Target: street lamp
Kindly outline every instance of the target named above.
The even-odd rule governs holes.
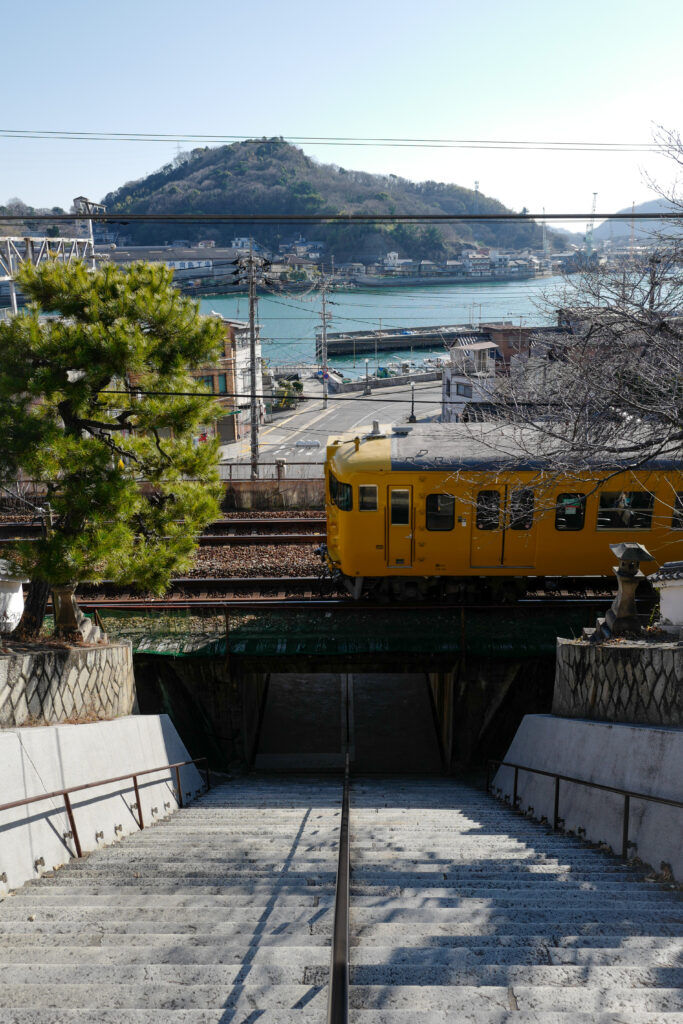
[[[363,393],[366,395],[370,395],[371,391],[369,379],[369,359],[365,358],[365,388]]]
[[[416,423],[416,418],[414,410],[415,394],[415,384],[412,380],[410,383],[411,391],[411,411],[407,421],[410,423]]]

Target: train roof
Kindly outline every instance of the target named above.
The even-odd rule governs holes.
[[[384,425],[371,431],[349,432],[329,438],[329,445],[340,445],[333,458],[339,469],[343,466],[349,471],[365,471],[376,469],[399,471],[436,471],[476,470],[487,471],[511,470],[520,471],[560,470],[555,456],[543,449],[544,434],[531,428],[487,422],[481,423],[430,423],[410,425]],[[629,442],[625,437],[623,457],[598,453],[586,464],[585,469],[605,470],[627,468],[636,460],[629,456]],[[642,470],[683,469],[683,448],[676,453],[656,456],[637,466]],[[361,440],[358,450],[351,443],[357,437]]]

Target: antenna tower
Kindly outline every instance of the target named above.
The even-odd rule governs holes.
[[[593,250],[593,232],[595,215],[597,203],[597,192],[593,192],[593,197],[590,222],[586,225],[585,248],[586,263],[589,264]]]

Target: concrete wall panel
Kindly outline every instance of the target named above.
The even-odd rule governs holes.
[[[547,715],[528,715],[523,720],[504,760],[593,782],[654,796],[683,801],[683,729],[673,727],[615,724]],[[629,838],[635,844],[629,851],[659,871],[663,863],[670,865],[676,878],[683,880],[683,810],[631,799]],[[617,853],[621,853],[624,798],[620,796],[569,783],[561,783],[559,809],[566,830],[585,829],[585,837],[594,842],[605,842]],[[521,811],[532,807],[535,818],[546,817],[551,825],[553,816],[554,783],[552,779],[520,771],[517,789]],[[512,768],[499,768],[492,784],[512,799],[514,773]]]
[[[4,730],[0,732],[0,805],[39,794],[189,759],[186,749],[167,715],[133,716],[106,722]],[[0,875],[7,874],[7,883],[0,882],[0,894],[66,862],[75,854],[74,840],[63,835],[70,830],[63,800],[59,797],[0,813]],[[72,802],[80,843],[84,853],[138,830],[136,814],[130,807],[136,800],[131,780],[73,794]],[[145,827],[169,815],[178,806],[174,794],[175,772],[165,771],[138,780]],[[202,787],[202,777],[193,765],[180,769],[184,800],[189,792],[193,798]],[[44,865],[35,864],[42,857]]]

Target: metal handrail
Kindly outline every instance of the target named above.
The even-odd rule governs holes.
[[[333,936],[331,958],[327,1024],[348,1024],[349,992],[349,796],[350,782],[349,755],[346,754],[340,830],[339,855],[336,885]]]
[[[559,815],[560,782],[564,782],[613,793],[624,797],[622,816],[622,858],[627,860],[629,844],[630,799],[642,800],[683,809],[683,802],[668,798],[664,798],[568,776],[563,774],[522,765],[512,762],[491,759],[487,760],[486,792],[491,793],[491,766],[514,768],[512,808],[516,810],[519,797],[517,793],[519,770],[554,779],[554,795],[553,828],[557,830],[560,822],[565,823]]]
[[[138,784],[139,777],[175,768],[178,807],[183,808],[183,799],[180,781],[180,768],[192,764],[204,763],[206,776],[206,792],[210,791],[210,779],[207,757],[200,757],[192,760],[177,762],[154,768],[96,781],[33,796],[0,805],[0,812],[58,797],[63,797],[66,811],[78,858],[83,856],[70,798],[70,794],[126,780],[132,779],[136,801],[135,807],[138,813],[137,822],[141,831],[145,828]]]

